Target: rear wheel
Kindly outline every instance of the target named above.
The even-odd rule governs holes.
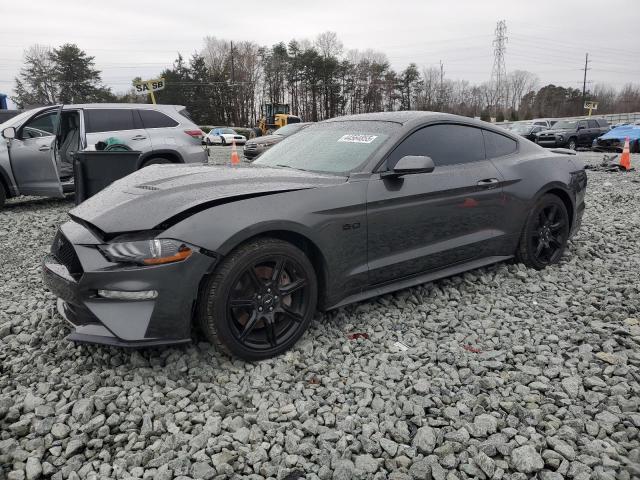
[[[569,216],[566,207],[560,198],[551,194],[546,194],[538,201],[527,218],[520,240],[516,255],[517,260],[528,266],[539,270],[549,265],[558,263],[566,247],[570,231]]]
[[[174,163],[169,160],[165,158],[160,157],[156,157],[145,161],[140,168],[144,168],[152,165],[167,164]]]
[[[317,282],[314,269],[306,255],[298,248],[281,240],[265,238],[252,241],[241,246],[225,258],[207,282],[198,306],[198,316],[200,327],[207,339],[226,352],[249,361],[264,359],[279,355],[295,344],[307,328],[315,312],[317,297]]]

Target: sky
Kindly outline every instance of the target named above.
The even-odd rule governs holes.
[[[303,38],[313,39],[323,31],[335,31],[346,49],[374,49],[385,53],[394,69],[401,70],[413,61],[421,69],[444,64],[445,77],[479,83],[490,79],[493,62],[493,41],[497,21],[505,19],[507,27],[506,71],[522,69],[538,74],[541,86],[550,83],[582,88],[585,53],[589,53],[588,85],[605,82],[617,89],[629,82],[640,83],[640,30],[638,26],[639,0],[532,0],[398,0],[394,1],[364,0],[287,0],[224,2],[154,0],[149,2],[134,2],[130,0],[30,0],[26,2],[0,0],[0,92],[11,94],[20,68],[24,49],[36,43],[56,47],[64,43],[75,43],[94,58],[104,82],[116,92],[127,91],[132,77],[153,78],[165,67],[170,66],[179,52],[188,57],[202,48],[205,35],[234,41],[251,40],[263,45]]]

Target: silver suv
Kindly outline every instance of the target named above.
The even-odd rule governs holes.
[[[60,197],[66,192],[73,191],[73,165],[72,154],[77,151],[94,149],[97,143],[113,137],[137,151],[141,151],[137,167],[142,168],[151,164],[168,163],[201,163],[207,161],[207,155],[201,144],[203,132],[190,119],[185,107],[172,105],[132,104],[80,104],[37,108],[24,112],[0,125],[0,207],[6,199],[21,195]]]

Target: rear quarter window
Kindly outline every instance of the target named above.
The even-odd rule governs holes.
[[[178,125],[179,123],[163,113],[153,110],[140,110],[139,112],[141,117],[144,128],[161,128],[174,127]]]
[[[87,133],[94,133],[116,131],[131,130],[136,128],[134,125],[133,109],[89,109],[84,111],[85,117],[86,129]]]
[[[609,124],[607,120],[603,119],[598,119],[596,120],[600,127],[604,128],[608,128],[609,126]]]
[[[495,158],[509,155],[517,151],[517,142],[509,137],[493,132],[487,130],[483,130],[486,154],[487,158]]]

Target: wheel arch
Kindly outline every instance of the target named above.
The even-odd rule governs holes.
[[[554,195],[560,198],[564,204],[567,209],[569,217],[569,221],[570,225],[574,225],[573,224],[575,213],[575,207],[574,202],[570,193],[564,188],[559,184],[551,184],[542,189],[534,198],[534,203],[538,201],[543,195],[550,194]]]
[[[137,168],[140,169],[145,162],[152,158],[164,158],[171,161],[173,163],[185,163],[183,158],[180,153],[174,150],[164,149],[154,150],[142,154],[138,160]]]
[[[262,238],[275,238],[290,243],[300,249],[309,259],[314,269],[318,283],[318,308],[322,309],[325,304],[328,292],[328,264],[326,258],[317,244],[307,235],[291,228],[268,228],[256,233],[248,234],[241,237],[235,236],[232,243],[227,241],[223,250],[225,255],[236,249],[242,244]]]

